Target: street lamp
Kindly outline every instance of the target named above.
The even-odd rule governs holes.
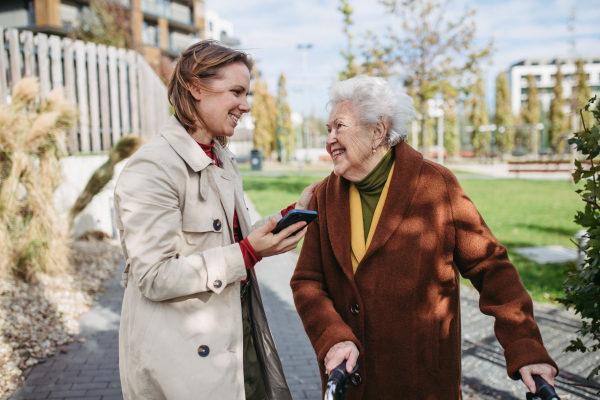
[[[304,161],[307,157],[308,145],[308,119],[306,114],[307,92],[307,51],[313,47],[313,45],[309,43],[306,44],[298,44],[297,47],[302,53],[303,84],[303,103],[302,107],[303,115],[304,122],[302,135],[304,140],[305,147]],[[303,173],[302,172],[302,165],[299,161],[299,174]],[[298,148],[302,147],[302,138],[298,144]]]

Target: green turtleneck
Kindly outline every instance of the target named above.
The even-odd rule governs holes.
[[[367,240],[373,218],[377,205],[391,169],[394,162],[394,152],[392,147],[374,169],[362,180],[354,183],[360,194],[362,211],[365,241]]]

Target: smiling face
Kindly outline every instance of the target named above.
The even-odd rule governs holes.
[[[208,144],[217,136],[224,136],[231,137],[242,115],[250,111],[250,107],[246,97],[249,91],[250,79],[250,73],[247,66],[242,63],[235,63],[225,66],[222,71],[223,78],[211,82],[208,91],[190,86],[190,91],[195,100],[196,107],[206,124],[191,135],[199,143]]]
[[[331,111],[327,124],[327,128],[329,133],[326,148],[333,161],[335,174],[353,182],[358,182],[368,175],[386,153],[387,149],[380,145],[385,135],[385,127],[382,123],[369,127],[362,125],[354,110],[352,103],[348,101],[341,101]],[[372,153],[375,147],[376,152]]]

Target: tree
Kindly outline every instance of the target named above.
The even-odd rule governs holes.
[[[585,111],[579,109],[583,130],[574,134],[573,138],[568,140],[570,145],[575,144],[578,151],[587,156],[590,162],[589,169],[576,159],[575,164],[576,169],[573,175],[574,183],[584,180],[585,184],[583,189],[576,190],[585,203],[584,211],[578,211],[575,217],[575,222],[586,229],[587,244],[580,249],[585,252],[585,261],[580,269],[572,268],[568,273],[568,277],[564,284],[565,290],[565,296],[558,300],[568,308],[572,307],[582,320],[581,329],[577,331],[581,337],[574,339],[564,351],[571,352],[595,352],[600,350],[600,309],[597,304],[600,297],[600,204],[599,200],[600,192],[600,166],[593,161],[600,153],[600,110],[597,105],[595,110],[590,112],[591,104],[595,101],[599,103],[594,96],[585,107]],[[590,371],[587,379],[590,380],[600,372],[600,364]],[[586,123],[586,118],[594,121],[595,125],[591,126]]]
[[[354,38],[350,31],[350,27],[355,23],[352,19],[353,9],[348,0],[340,0],[340,5],[337,9],[344,15],[344,26],[343,31],[347,39],[347,46],[346,50],[341,49],[341,54],[347,63],[344,70],[339,72],[339,80],[347,80],[359,74],[358,67],[355,61],[355,56],[353,48],[353,40]]]
[[[539,94],[537,86],[536,78],[531,74],[527,76],[527,83],[528,87],[527,92],[527,99],[524,107],[522,110],[522,120],[524,124],[532,125],[536,125],[540,122],[541,118],[541,114]],[[526,148],[530,149],[533,142],[534,138],[530,137],[526,142]]]
[[[588,78],[588,74],[585,73],[584,66],[585,64],[583,59],[579,59],[577,62],[576,79],[576,85],[573,89],[573,103],[572,110],[578,110],[583,108],[588,102],[588,100],[591,96],[591,89],[587,84]],[[583,123],[584,121],[587,126],[591,126],[592,121],[593,117],[590,113],[584,113],[582,117]]]
[[[511,107],[510,93],[507,76],[503,71],[498,76],[496,82],[496,103],[494,123],[497,127],[495,142],[501,155],[511,150],[512,150],[514,142],[514,129],[508,128],[514,124],[514,120]]]
[[[523,124],[539,124],[541,116],[540,107],[539,93],[536,80],[534,76],[530,74],[527,77],[527,98],[523,112]]]
[[[408,93],[413,96],[421,116],[422,152],[426,157],[428,153],[427,120],[427,100],[440,93],[444,85],[464,86],[466,81],[478,75],[481,63],[491,57],[493,42],[479,48],[474,42],[476,27],[474,22],[470,19],[474,14],[474,10],[468,9],[456,18],[451,18],[447,8],[452,0],[379,0],[385,6],[387,13],[400,19],[400,23],[395,25],[400,27],[398,32],[390,26],[389,44],[385,46],[379,45],[376,37],[372,36],[371,41],[373,50],[365,49],[365,56],[370,56],[374,59],[380,58],[382,48],[388,51],[384,63],[392,70],[396,67],[401,68],[401,76]]]
[[[267,84],[260,79],[259,74],[255,68],[254,76],[255,82],[253,92],[253,103],[251,108],[251,112],[254,119],[255,128],[254,131],[254,147],[263,150],[263,154],[267,156],[277,149],[277,121],[278,111],[275,98],[268,92]]]
[[[74,38],[89,42],[120,48],[133,49],[135,45],[132,27],[132,13],[130,9],[117,0],[95,0],[90,3],[90,8],[84,8],[78,19],[78,23],[73,32]]]
[[[488,130],[481,130],[484,125],[489,125],[489,116],[485,100],[485,86],[483,77],[479,77],[470,92],[469,105],[471,109],[470,118],[473,127],[472,138],[472,142],[474,146],[475,155],[480,156],[484,154],[491,140],[491,132]]]
[[[560,138],[562,134],[568,131],[568,120],[564,111],[565,103],[563,96],[563,86],[562,88],[563,76],[561,70],[561,60],[556,60],[557,72],[555,76],[555,84],[553,88],[553,97],[550,104],[549,116],[550,124],[548,132],[548,139],[550,146],[555,147],[559,144]],[[560,152],[558,148],[556,152]]]
[[[278,150],[285,150],[287,160],[291,159],[295,146],[295,129],[291,117],[291,110],[287,101],[286,77],[283,73],[280,76],[278,84],[277,109],[278,110],[277,117],[277,140]],[[280,153],[279,155],[280,161],[285,161]]]

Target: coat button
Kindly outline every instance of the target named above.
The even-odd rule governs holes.
[[[359,305],[356,303],[354,303],[350,306],[350,310],[353,315],[358,315],[360,310]]]
[[[198,349],[198,355],[201,357],[206,357],[209,355],[210,351],[209,347],[205,345],[201,345]]]
[[[359,386],[362,382],[362,378],[358,372],[355,372],[355,373],[351,375],[351,381],[355,386]]]
[[[213,226],[216,231],[220,231],[222,225],[220,220],[218,219],[216,219],[215,221],[214,219]]]
[[[213,282],[213,286],[218,289],[219,288],[222,286],[222,282],[220,280],[216,280]]]

